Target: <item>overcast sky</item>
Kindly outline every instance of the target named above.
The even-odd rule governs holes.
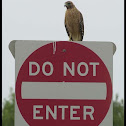
[[[64,4],[67,0],[2,0],[3,2],[3,21],[2,26],[3,24],[2,51],[3,58],[2,65],[2,99],[8,98],[10,87],[15,88],[15,61],[10,52],[8,48],[10,41],[15,40],[69,40],[64,26],[64,19],[66,8],[64,8]],[[85,27],[85,35],[83,41],[110,41],[115,43],[117,47],[117,50],[114,56],[113,69],[114,67],[113,74],[113,83],[114,97],[117,92],[120,98],[124,98],[124,1],[122,0],[71,0],[81,12],[83,14]]]

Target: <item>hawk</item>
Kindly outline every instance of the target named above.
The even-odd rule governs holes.
[[[71,1],[67,1],[64,6],[67,8],[65,15],[65,26],[67,33],[69,37],[69,41],[81,41],[83,40],[84,32],[84,26],[83,17],[81,13],[75,6]]]

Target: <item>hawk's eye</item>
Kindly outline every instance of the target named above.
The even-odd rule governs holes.
[[[69,6],[71,3],[68,3]]]

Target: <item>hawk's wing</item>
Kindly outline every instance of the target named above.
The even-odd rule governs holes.
[[[80,26],[80,30],[81,38],[81,42],[83,40],[84,32],[84,24],[83,17],[80,11],[80,23],[79,21]]]
[[[66,31],[70,39],[71,40],[72,40],[72,36],[70,36],[70,34],[69,30],[67,26],[66,20],[66,16],[65,19],[65,25]]]
[[[65,27],[68,35],[70,38],[70,35],[66,24],[65,22]]]

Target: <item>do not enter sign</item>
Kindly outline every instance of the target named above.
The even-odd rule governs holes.
[[[53,125],[58,126],[96,126],[100,125],[106,116],[109,110],[111,102],[112,96],[112,84],[110,75],[108,70],[106,66],[99,56],[94,52],[90,49],[83,45],[77,43],[71,42],[66,42],[60,41],[62,42],[50,43],[40,47],[29,55],[23,63],[19,70],[16,81],[16,99],[19,110],[22,116],[29,126],[39,126],[44,125],[49,126]]]

